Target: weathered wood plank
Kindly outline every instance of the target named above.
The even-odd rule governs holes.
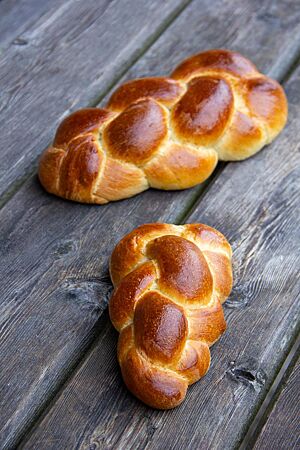
[[[93,103],[127,68],[161,32],[164,28],[185,6],[190,0],[174,0],[143,2],[128,0],[125,6],[116,0],[79,0],[67,0],[46,19],[42,18],[21,36],[27,45],[12,46],[4,53],[0,62],[0,77],[1,91],[0,122],[2,126],[1,140],[0,195],[12,189],[12,182],[18,186],[32,168],[32,164],[53,136],[54,128],[66,112],[87,103]]]
[[[26,43],[20,34],[35,21],[42,16],[45,17],[46,12],[52,9],[53,10],[63,3],[63,0],[26,0],[28,1],[20,0],[2,0],[0,3],[0,55],[6,46],[14,40],[13,45],[26,45]]]
[[[26,449],[33,449],[36,445],[48,448],[97,448],[132,449],[136,448],[147,449],[189,449],[202,448],[225,449],[235,448],[241,440],[255,412],[265,396],[295,336],[300,306],[296,299],[298,295],[297,279],[299,251],[295,243],[300,241],[300,231],[297,224],[300,214],[299,195],[297,187],[300,169],[297,165],[300,135],[299,116],[300,88],[300,67],[286,86],[290,105],[289,123],[284,133],[271,146],[245,162],[229,164],[206,192],[188,221],[207,223],[222,231],[233,245],[235,286],[226,307],[228,330],[219,342],[212,348],[212,366],[205,378],[189,389],[186,401],[178,409],[163,412],[150,409],[131,396],[122,383],[116,360],[116,350],[117,334],[109,323],[101,324],[100,335],[88,356],[60,393],[29,438],[22,446]],[[173,214],[168,213],[165,217],[171,219]]]
[[[300,360],[299,358],[279,397],[255,445],[255,450],[261,450],[273,448],[284,450],[300,449],[300,434],[299,425],[300,421],[299,406],[300,367]]]
[[[54,393],[96,335],[107,325],[100,317],[106,302],[111,286],[107,278],[107,260],[115,242],[125,233],[142,222],[157,221],[177,221],[194,200],[200,188],[182,192],[165,192],[151,191],[132,199],[98,208],[85,205],[72,204],[46,194],[32,177],[3,209],[0,214],[0,233],[2,249],[2,277],[9,281],[0,287],[2,298],[2,363],[7,370],[0,372],[0,383],[3,388],[2,399],[5,407],[2,411],[4,441],[9,444],[18,440],[32,419],[40,413],[45,404]],[[201,1],[201,12],[199,16],[199,2],[192,3],[144,57],[143,73],[149,73],[155,58],[158,71],[169,59],[169,68],[173,66],[175,49],[179,60],[188,54],[209,47],[227,46],[252,55],[256,52],[254,61],[266,71],[270,71],[280,58],[283,65],[287,62],[283,51],[298,30],[298,23],[287,22],[281,8],[281,1],[277,5],[280,34],[276,32],[268,49],[268,65],[263,65],[267,49],[261,45],[262,37],[261,30],[269,26],[269,19],[257,1],[213,2]],[[114,350],[111,356],[115,358]]]

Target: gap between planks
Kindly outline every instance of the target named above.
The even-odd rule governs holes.
[[[284,386],[293,370],[297,362],[300,346],[300,328],[299,326],[297,338],[291,343],[291,347],[279,370],[275,376],[272,384],[270,388],[266,393],[265,397],[259,406],[256,414],[246,433],[244,438],[238,450],[249,450],[253,449],[258,438],[272,410],[282,391]]]
[[[166,17],[157,28],[156,31],[145,40],[144,45],[134,51],[131,56],[122,67],[111,79],[111,82],[98,94],[89,102],[84,107],[96,107],[108,94],[126,73],[130,68],[133,65],[143,56],[154,43],[176,19],[193,0],[184,0],[178,7],[173,10],[171,14]],[[39,154],[32,162],[25,172],[25,174],[11,183],[8,187],[0,196],[0,209],[14,196],[30,177],[34,175],[37,169],[40,156]],[[65,111],[60,117],[59,121],[71,112],[71,109]],[[48,144],[43,151],[52,143],[48,141]]]

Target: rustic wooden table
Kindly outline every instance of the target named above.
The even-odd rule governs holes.
[[[0,348],[1,448],[48,449],[229,449],[233,448],[280,449],[300,448],[298,426],[299,418],[299,366],[296,362],[299,315],[299,210],[299,172],[300,106],[300,9],[298,0],[153,0],[149,1],[69,0],[0,0],[0,113],[1,129],[0,202],[1,293]],[[162,192],[151,190],[131,199],[102,206],[79,205],[48,195],[39,185],[36,175],[37,158],[52,139],[57,124],[68,112],[84,105],[100,105],[114,87],[125,79],[139,76],[168,74],[178,62],[190,54],[214,47],[224,47],[239,51],[254,61],[260,70],[283,82],[289,101],[289,124],[276,141],[254,157],[242,163],[220,164],[208,182],[193,189],[179,192]],[[233,246],[235,283],[233,291],[225,306],[228,330],[212,350],[212,366],[206,377],[189,389],[186,401],[178,409],[162,412],[146,407],[129,394],[123,385],[116,359],[117,334],[108,320],[107,302],[112,290],[107,268],[109,255],[117,241],[127,232],[142,223],[155,221],[179,223],[202,222],[215,227],[225,234]]]

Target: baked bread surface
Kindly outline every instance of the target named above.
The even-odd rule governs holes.
[[[140,226],[122,239],[114,249],[110,262],[110,274],[115,288],[109,303],[109,312],[112,323],[119,333],[118,350],[118,359],[125,384],[134,395],[151,407],[162,409],[169,409],[178,405],[184,400],[188,386],[204,376],[210,365],[210,346],[217,341],[226,328],[222,305],[230,293],[232,286],[231,247],[223,235],[214,229],[202,224],[190,224],[182,226],[156,223]]]
[[[213,171],[219,159],[226,161],[242,160],[254,154],[275,138],[285,125],[287,117],[287,101],[283,90],[277,82],[260,73],[252,63],[240,54],[226,50],[210,50],[189,58],[180,64],[169,77],[141,78],[124,83],[114,92],[105,109],[93,108],[82,109],[65,118],[58,128],[53,144],[42,155],[39,166],[39,178],[46,190],[61,197],[80,202],[101,204],[133,196],[151,187],[168,190],[189,188],[207,179]]]

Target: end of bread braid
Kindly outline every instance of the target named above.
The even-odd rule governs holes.
[[[228,161],[242,160],[251,156],[273,140],[284,127],[287,117],[287,101],[283,90],[277,82],[259,73],[255,66],[240,54],[226,50],[210,50],[189,58],[179,65],[169,77],[141,78],[124,83],[113,93],[105,109],[91,108],[80,110],[67,117],[58,128],[53,144],[44,153],[39,164],[39,178],[45,189],[51,193],[71,200],[100,204],[133,196],[151,187],[161,189],[186,189],[202,182],[210,176],[219,160]]]
[[[166,224],[148,224],[138,228],[123,238],[113,251],[110,263],[110,273],[115,289],[109,304],[110,317],[114,326],[120,334],[118,345],[118,359],[125,384],[134,395],[150,406],[161,409],[169,409],[178,405],[184,400],[188,386],[204,376],[210,366],[210,354],[209,347],[225,332],[226,325],[221,305],[230,293],[232,285],[231,248],[223,235],[212,228],[201,224],[178,226]]]

